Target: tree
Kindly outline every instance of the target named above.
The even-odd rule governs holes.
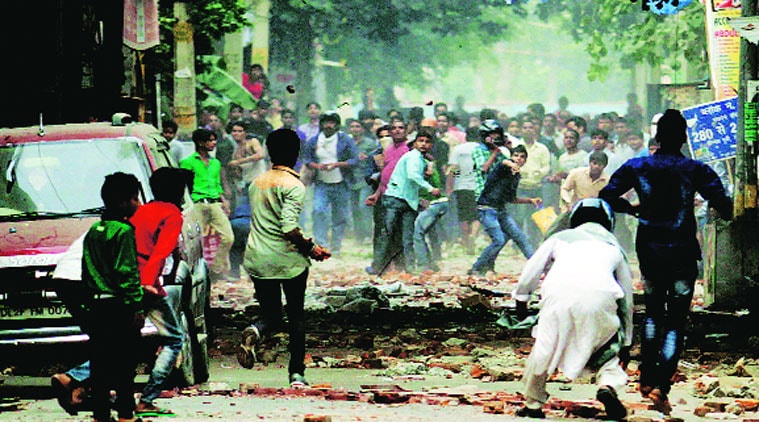
[[[693,3],[675,15],[659,15],[641,10],[640,4],[615,0],[552,0],[536,5],[536,13],[543,19],[558,17],[566,31],[576,39],[587,42],[587,51],[593,61],[587,76],[591,80],[604,80],[609,71],[608,52],[614,50],[622,52],[622,64],[627,68],[639,63],[647,63],[653,66],[665,64],[675,70],[680,69],[683,58],[695,67],[698,74],[708,75],[708,66],[703,6],[698,1]]]
[[[298,77],[298,110],[303,110],[306,102],[313,100],[311,73],[314,66],[314,40],[318,39],[324,47],[324,56],[345,62],[348,70],[337,70],[339,77],[331,78],[330,92],[361,92],[370,85],[378,92],[391,92],[394,85],[410,84],[423,85],[432,82],[425,78],[425,68],[441,70],[451,59],[451,55],[440,52],[468,50],[508,37],[509,22],[527,11],[522,3],[511,5],[498,0],[448,2],[433,0],[422,2],[409,0],[395,1],[342,0],[338,1],[323,0],[319,2],[273,1],[271,15],[271,61],[285,67],[296,67]],[[393,98],[386,98],[383,104],[392,104]]]

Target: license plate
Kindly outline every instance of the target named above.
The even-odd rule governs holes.
[[[66,306],[62,304],[58,304],[54,305],[51,305],[35,307],[16,307],[0,306],[0,320],[16,320],[39,319],[45,319],[70,317]]]

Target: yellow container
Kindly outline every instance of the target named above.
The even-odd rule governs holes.
[[[545,234],[550,226],[557,219],[557,215],[553,207],[549,205],[549,207],[539,209],[537,212],[532,213],[531,217],[543,234]]]

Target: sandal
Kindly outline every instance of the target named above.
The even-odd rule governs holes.
[[[137,408],[134,412],[137,417],[160,417],[164,416],[169,417],[175,417],[176,415],[173,411],[167,408],[162,408],[158,407],[151,403],[140,403]]]

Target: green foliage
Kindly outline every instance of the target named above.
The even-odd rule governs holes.
[[[638,63],[646,63],[652,65],[667,65],[674,70],[679,70],[683,58],[696,67],[698,73],[707,73],[705,26],[703,5],[696,1],[676,15],[660,16],[641,10],[640,4],[616,0],[551,0],[537,5],[536,13],[541,19],[558,18],[564,29],[576,39],[588,42],[587,51],[593,62],[587,76],[591,80],[603,80],[608,73],[607,55],[610,50],[620,51],[622,65],[629,66]]]

